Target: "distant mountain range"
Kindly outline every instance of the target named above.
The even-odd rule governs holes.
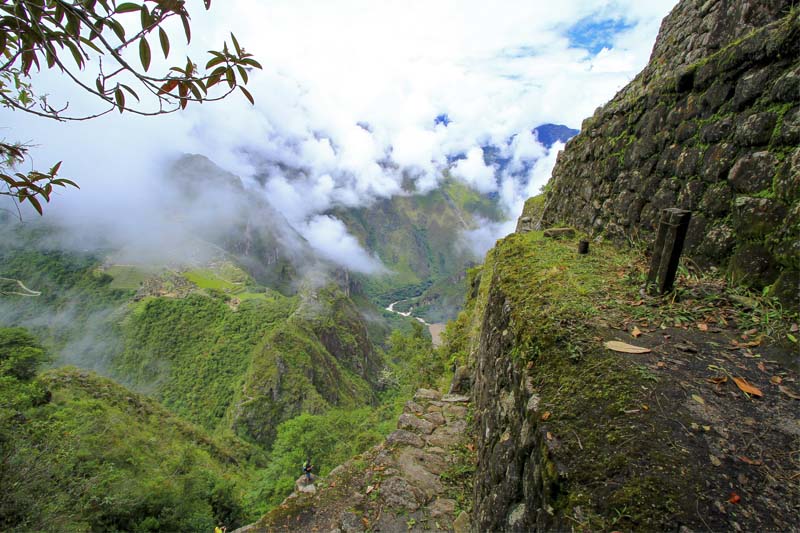
[[[536,136],[540,143],[549,149],[557,142],[565,143],[580,132],[578,130],[570,128],[564,125],[547,123],[536,127],[532,131]]]

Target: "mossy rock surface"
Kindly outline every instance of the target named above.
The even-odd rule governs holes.
[[[773,387],[768,400],[750,401],[734,385],[730,376],[742,377],[764,389],[771,386],[767,373],[797,379],[786,335],[796,315],[782,313],[780,307],[766,300],[747,312],[738,306],[722,279],[683,276],[678,281],[678,292],[670,301],[643,297],[638,293],[647,268],[640,254],[605,243],[593,243],[589,256],[578,256],[575,241],[553,241],[535,232],[508,236],[491,251],[481,271],[480,286],[454,328],[472,338],[467,342],[475,369],[475,427],[480,468],[476,478],[476,521],[482,530],[560,529],[573,526],[589,530],[670,530],[680,526],[717,528],[750,527],[769,522],[773,528],[787,527],[800,501],[799,490],[782,491],[781,485],[736,455],[749,441],[738,427],[744,419],[752,420],[764,435],[758,451],[761,463],[788,474],[792,467],[784,455],[796,440],[792,429],[797,423],[792,397]],[[776,330],[763,325],[746,331],[759,331],[758,349],[776,363],[762,371],[757,357],[741,339],[746,326],[769,315]],[[603,346],[612,339],[651,349],[645,354],[616,353]],[[741,497],[742,503],[726,503],[733,491]],[[747,479],[731,489],[729,479]],[[730,327],[734,315],[740,328]]]

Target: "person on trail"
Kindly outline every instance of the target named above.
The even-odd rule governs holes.
[[[312,475],[311,473],[313,468],[313,464],[311,462],[310,458],[307,458],[303,465],[303,473],[305,474],[306,478],[309,483],[312,481]]]

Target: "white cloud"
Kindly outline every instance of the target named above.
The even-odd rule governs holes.
[[[300,227],[300,231],[309,243],[322,257],[356,272],[371,274],[385,272],[385,268],[378,259],[368,254],[354,237],[348,233],[344,223],[333,217],[326,215],[319,215],[313,217]]]
[[[497,184],[495,180],[495,170],[492,166],[486,165],[484,161],[483,150],[479,147],[473,147],[467,153],[466,159],[459,160],[453,168],[451,174],[460,179],[479,192],[484,193],[493,192],[497,190]]]
[[[448,156],[467,153],[468,158],[457,163],[454,173],[483,193],[499,190],[491,168],[484,165],[477,146],[502,143],[517,134],[510,148],[514,166],[546,155],[529,134],[531,128],[544,122],[562,123],[574,128],[627,82],[646,64],[660,21],[676,0],[564,0],[556,10],[549,3],[509,0],[490,3],[476,0],[404,1],[341,0],[333,3],[304,0],[231,0],[194,13],[192,55],[199,60],[205,50],[218,47],[231,29],[266,68],[252,73],[249,87],[257,100],[253,108],[239,94],[217,103],[191,106],[185,113],[152,119],[113,115],[85,123],[59,124],[0,109],[7,139],[32,140],[40,146],[33,151],[38,169],[63,159],[62,174],[76,179],[87,190],[105,191],[118,198],[147,197],[147,184],[161,162],[183,151],[203,154],[242,178],[266,180],[265,197],[299,229],[319,226],[319,214],[335,205],[363,205],[374,199],[402,193],[403,176],[415,175],[418,190],[426,191],[436,186]],[[580,19],[623,19],[630,28],[614,36],[609,46],[596,55],[571,47],[565,31]],[[534,167],[527,186],[501,176],[500,193],[513,217],[523,195],[537,191],[549,173],[555,150]],[[38,89],[70,100],[72,110],[87,109],[91,99],[72,93],[66,80],[53,72],[33,79]],[[179,24],[172,26],[174,58],[185,57]],[[87,214],[93,211],[92,195],[81,192],[73,204]],[[445,112],[453,123],[434,126],[433,118]],[[151,72],[168,64],[155,54]],[[119,216],[136,216],[136,212],[119,209]]]

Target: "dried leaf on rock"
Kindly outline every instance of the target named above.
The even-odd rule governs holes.
[[[763,362],[759,361],[757,364],[758,369],[763,372],[767,372],[767,371]]]
[[[548,420],[550,417],[552,412],[546,411],[541,415],[541,420],[544,421]]]
[[[727,382],[727,376],[717,376],[710,378],[708,378],[705,380],[713,384],[721,384]]]
[[[736,377],[732,377],[733,380],[740,390],[748,394],[758,397],[762,397],[763,395],[762,391],[748,382],[744,378]]]
[[[608,341],[603,345],[607,348],[613,351],[625,353],[639,354],[644,353],[648,353],[652,351],[647,348],[632,345],[618,341]]]
[[[642,333],[637,326],[634,326],[633,330],[632,330],[631,334],[634,338],[638,338]]]
[[[745,456],[738,456],[738,459],[746,464],[758,466],[762,464],[762,461],[758,460],[753,460]]]
[[[770,382],[773,384],[780,385],[782,382],[782,378],[779,376],[773,376],[770,378]]]
[[[705,400],[700,396],[696,394],[693,394],[692,397],[693,400],[702,405],[705,405]]]
[[[704,332],[708,331],[708,325],[704,323],[698,323],[697,326],[700,331],[704,331]]]
[[[795,400],[800,400],[800,395],[795,394],[786,387],[782,385],[779,385],[779,390],[784,394]]]

